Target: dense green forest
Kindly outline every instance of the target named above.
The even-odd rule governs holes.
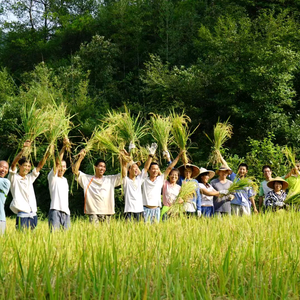
[[[26,101],[36,99],[41,107],[53,99],[58,103],[63,102],[67,105],[77,127],[72,132],[70,139],[76,143],[81,142],[83,135],[88,138],[107,110],[121,108],[126,104],[133,114],[141,113],[146,120],[151,112],[165,114],[171,109],[184,112],[192,118],[192,129],[201,123],[193,136],[194,147],[191,151],[193,161],[200,165],[206,164],[211,145],[204,133],[212,134],[213,126],[217,121],[230,119],[234,132],[233,138],[228,142],[225,157],[234,165],[243,157],[253,168],[252,175],[261,176],[259,168],[266,163],[272,164],[278,173],[285,171],[283,155],[279,147],[286,144],[296,147],[300,139],[300,106],[299,102],[300,80],[300,33],[300,2],[295,0],[267,1],[243,0],[181,0],[119,0],[66,0],[7,0],[0,3],[0,141],[0,158],[11,160],[20,147],[20,110]],[[46,169],[36,185],[39,207],[46,212],[49,206],[47,190]],[[82,191],[74,183],[70,204],[71,210],[82,213]],[[85,160],[82,169],[91,171],[89,160]],[[41,145],[38,155],[45,149]],[[69,173],[70,183],[73,177]]]

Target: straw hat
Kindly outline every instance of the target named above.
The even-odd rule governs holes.
[[[200,170],[200,172],[197,178],[197,179],[200,183],[201,180],[200,179],[202,174],[207,173],[208,173],[209,177],[209,179],[212,179],[214,177],[215,173],[215,172],[211,170],[207,170],[206,168],[201,167]]]
[[[223,166],[222,164],[218,170],[216,170],[216,174],[219,175],[219,171],[228,171],[230,176],[231,173],[232,175],[232,170],[231,169],[227,164],[223,164]]]
[[[274,186],[275,182],[280,182],[282,184],[282,188],[283,190],[287,189],[289,184],[285,180],[280,177],[275,177],[277,178],[272,178],[267,184],[268,187],[272,189],[274,189]]]
[[[199,175],[200,171],[199,167],[196,166],[192,164],[185,164],[187,165],[183,165],[179,167],[178,168],[179,171],[181,176],[184,177],[185,177],[184,174],[184,170],[187,168],[192,168],[192,173],[191,178],[195,178]]]
[[[127,165],[127,169],[130,169],[135,163],[139,168],[141,166],[141,162],[139,161],[130,161]]]

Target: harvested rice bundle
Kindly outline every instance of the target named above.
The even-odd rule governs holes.
[[[232,194],[240,190],[242,190],[248,187],[252,188],[255,194],[258,190],[258,186],[257,184],[254,180],[254,178],[246,177],[248,178],[243,178],[238,180],[234,180],[232,184],[228,189],[228,194]]]
[[[21,110],[21,128],[20,132],[22,133],[23,137],[21,143],[23,144],[27,139],[32,144],[35,140],[37,138],[46,133],[49,129],[48,122],[45,121],[48,119],[48,112],[37,108],[36,99],[30,104],[25,102]],[[32,151],[32,146],[26,147],[26,151],[22,154],[27,157],[28,157]],[[34,152],[36,152],[36,148],[34,145]]]
[[[47,120],[44,121],[49,124],[48,125],[49,130],[45,134],[47,140],[49,144],[48,148],[50,152],[50,156],[55,160],[55,149],[57,149],[57,139],[67,138],[68,134],[72,128],[71,117],[67,112],[67,108],[62,102],[58,107],[54,102],[54,106],[48,106],[47,110]],[[67,145],[67,147],[71,148],[71,145]]]
[[[133,149],[139,144],[140,139],[146,135],[147,131],[147,126],[144,124],[142,124],[142,120],[139,113],[137,117],[133,117],[127,107],[125,106],[125,113],[115,111],[113,110],[108,112],[104,119],[105,127],[109,127],[111,131],[115,132],[117,136],[118,141],[124,143],[124,147],[128,145],[132,147],[130,152],[137,152]]]
[[[219,166],[220,164],[224,164],[225,161],[223,157],[222,158],[221,150],[225,142],[232,137],[233,132],[232,129],[233,129],[232,125],[228,123],[228,119],[227,121],[223,123],[219,122],[214,126],[214,138],[212,141],[206,133],[206,135],[213,145],[213,148],[211,154],[209,158],[209,163],[210,163],[214,166]]]
[[[187,144],[191,136],[197,128],[199,126],[197,126],[193,132],[190,132],[190,131],[187,124],[191,122],[191,119],[186,115],[184,113],[180,115],[175,113],[176,112],[172,112],[171,117],[172,127],[171,131],[174,139],[175,144],[179,147],[179,149],[184,151],[183,155],[182,156],[182,161],[184,165],[188,164],[189,162],[186,151],[187,149]]]
[[[152,114],[151,118],[150,116],[151,128],[152,136],[156,141],[159,147],[162,149],[163,153],[167,153],[168,151],[168,147],[171,141],[170,134],[172,127],[172,123],[170,117],[164,117],[157,114]]]
[[[184,204],[189,202],[192,200],[195,195],[198,183],[194,181],[183,181],[180,191],[176,199],[172,205],[171,206],[167,213],[171,216],[177,216],[183,213],[185,210]]]
[[[284,202],[284,203],[292,205],[300,205],[300,194],[298,193],[294,193],[296,192],[292,193],[288,194],[288,195],[285,201]]]
[[[290,148],[287,146],[285,146],[282,150],[286,157],[289,165],[292,168],[296,168],[296,156],[292,148]]]

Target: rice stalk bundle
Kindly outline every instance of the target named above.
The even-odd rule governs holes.
[[[21,110],[21,128],[20,132],[21,132],[23,136],[22,143],[23,143],[27,140],[32,143],[37,138],[46,133],[49,129],[47,120],[48,116],[48,112],[44,111],[41,109],[37,108],[36,99],[30,104],[25,103]],[[28,157],[32,151],[32,147],[26,147],[26,151],[22,154],[27,157]],[[34,150],[36,153],[36,148],[34,143]]]
[[[172,123],[170,117],[164,117],[157,114],[153,114],[150,118],[151,126],[151,132],[152,136],[156,141],[159,147],[164,151],[168,151],[168,147],[170,143],[170,134],[172,127]]]
[[[282,151],[283,151],[283,152],[287,159],[288,163],[291,168],[296,168],[296,156],[292,148],[290,148],[287,146],[285,146]]]
[[[228,194],[231,194],[244,189],[248,187],[253,189],[254,193],[257,193],[258,189],[258,185],[257,184],[254,180],[254,178],[246,177],[248,178],[243,178],[238,180],[234,180],[232,184],[228,189]]]
[[[225,142],[231,138],[233,133],[233,129],[232,125],[228,123],[228,119],[227,121],[223,123],[219,122],[214,126],[214,139],[212,140],[209,138],[207,134],[206,135],[211,142],[212,142],[213,146],[211,154],[209,158],[209,164],[210,162],[213,166],[217,166],[223,163],[224,160],[221,153],[221,150]]]
[[[188,164],[189,162],[186,151],[187,149],[187,144],[190,138],[190,137],[196,129],[192,132],[190,132],[188,125],[191,121],[191,119],[186,115],[182,113],[181,115],[177,114],[174,111],[171,115],[172,128],[171,130],[174,140],[175,144],[177,145],[179,149],[184,151],[183,155],[182,156],[182,161],[184,165]]]
[[[180,191],[176,199],[172,205],[171,206],[167,213],[171,216],[177,216],[182,214],[185,210],[184,205],[185,203],[189,203],[194,196],[195,196],[197,187],[198,186],[197,182],[193,181],[183,181]]]
[[[284,202],[284,203],[292,205],[300,205],[300,194],[298,193],[294,193],[296,192],[292,193],[288,194],[288,195],[285,201]]]
[[[52,106],[48,106],[47,110],[47,120],[45,120],[48,125],[49,130],[45,134],[47,140],[49,144],[48,148],[50,152],[50,157],[55,158],[55,149],[57,149],[57,139],[67,138],[68,134],[72,128],[71,117],[67,112],[67,108],[62,102],[59,106],[55,105]],[[68,144],[67,147],[71,147]]]
[[[113,110],[108,112],[104,119],[105,119],[104,123],[106,127],[109,127],[111,131],[115,132],[118,140],[122,143],[124,143],[124,147],[131,142],[137,146],[139,144],[139,140],[146,135],[147,130],[147,126],[144,124],[142,124],[142,120],[139,113],[136,118],[132,116],[129,109],[125,106],[125,113],[118,112]]]

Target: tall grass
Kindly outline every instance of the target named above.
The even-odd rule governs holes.
[[[1,238],[0,249],[1,256],[0,265],[0,291],[1,299],[184,299],[299,299],[300,293],[299,279],[300,269],[299,241],[300,237],[300,221],[298,212],[285,212],[269,213],[264,215],[240,218],[236,217],[205,219],[176,219],[153,225],[112,220],[110,224],[90,225],[87,221],[79,220],[72,223],[72,228],[66,232],[49,233],[47,222],[40,222],[34,232],[16,232],[14,228],[14,220],[7,219],[7,233]]]

